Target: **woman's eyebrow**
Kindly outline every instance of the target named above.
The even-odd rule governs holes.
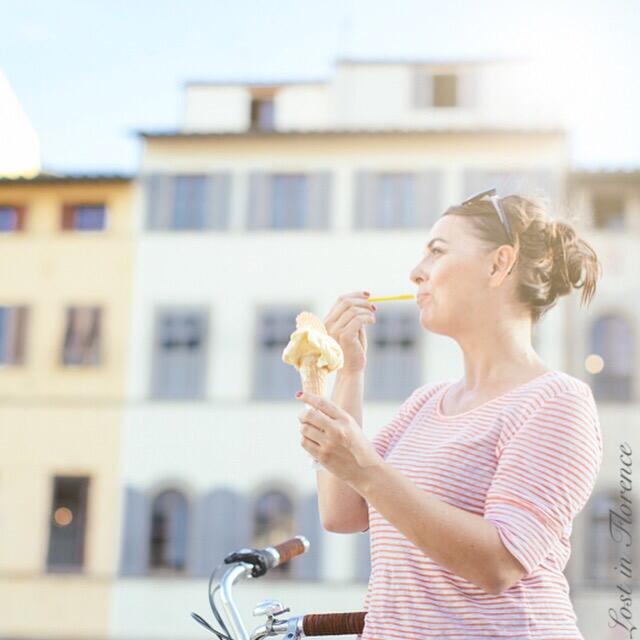
[[[448,243],[448,241],[442,238],[438,237],[437,238],[433,238],[426,246],[425,248],[428,249],[437,241],[441,241],[447,243]]]

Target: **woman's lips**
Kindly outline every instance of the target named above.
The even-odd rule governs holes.
[[[417,298],[417,303],[419,304],[430,294],[420,294]]]

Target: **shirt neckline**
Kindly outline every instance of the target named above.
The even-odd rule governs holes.
[[[480,410],[496,402],[501,400],[507,396],[546,376],[557,373],[557,370],[548,370],[538,375],[530,380],[519,385],[493,398],[488,400],[483,403],[464,412],[451,415],[443,414],[441,408],[443,399],[448,389],[459,381],[456,380],[444,385],[440,392],[435,405],[435,414],[442,419],[453,419],[465,416]]]

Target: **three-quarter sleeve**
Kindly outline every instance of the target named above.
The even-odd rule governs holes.
[[[596,405],[590,390],[580,391],[571,389],[560,391],[546,400],[496,446],[497,467],[486,497],[484,517],[495,526],[504,545],[521,564],[528,575],[546,558],[563,535],[569,533],[572,520],[583,508],[593,489],[602,462],[603,445]]]

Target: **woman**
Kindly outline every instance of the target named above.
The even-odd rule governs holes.
[[[361,639],[371,640],[444,638],[581,639],[563,570],[569,557],[572,522],[592,493],[602,458],[602,437],[595,403],[589,385],[565,372],[547,367],[531,346],[532,325],[573,287],[583,288],[582,303],[590,301],[601,269],[594,251],[568,224],[551,220],[540,200],[513,195],[499,199],[487,192],[451,208],[432,226],[426,252],[409,276],[417,288],[420,323],[425,330],[449,336],[459,344],[464,358],[464,378],[427,384],[416,389],[370,443],[362,432],[362,395],[366,350],[365,324],[376,321],[366,292],[341,296],[324,320],[328,330],[343,348],[346,363],[337,375],[331,401],[309,393],[296,396],[313,407],[299,414],[302,447],[324,466],[317,470],[319,508],[324,528],[336,532],[370,531],[372,569],[364,605],[367,614]]]

